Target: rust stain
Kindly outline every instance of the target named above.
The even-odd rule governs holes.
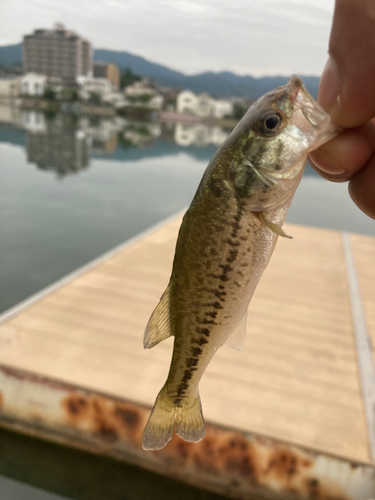
[[[220,430],[214,426],[207,425],[206,436],[200,443],[188,443],[175,436],[166,447],[158,452],[152,452],[163,456],[165,463],[168,467],[180,467],[184,470],[191,469],[196,476],[209,474],[230,486],[232,494],[238,491],[249,491],[249,486],[260,493],[266,489],[279,493],[281,499],[283,491],[314,500],[350,500],[340,485],[334,484],[323,478],[317,478],[313,473],[314,459],[307,454],[287,446],[254,439],[249,440],[240,432]],[[170,457],[175,457],[173,462]]]
[[[140,446],[144,426],[146,419],[146,411],[131,403],[120,402],[94,394],[86,394],[75,391],[68,395],[61,401],[61,405],[64,412],[67,423],[70,427],[87,430],[109,444],[114,443],[119,440],[128,441],[137,446]]]

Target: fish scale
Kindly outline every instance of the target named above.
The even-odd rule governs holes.
[[[148,323],[144,337],[144,348],[150,348],[173,334],[175,338],[169,373],[165,384],[159,393],[144,432],[142,446],[146,449],[161,449],[172,438],[174,430],[186,441],[200,441],[204,436],[205,430],[198,388],[199,381],[216,351],[226,342],[240,350],[244,343],[248,305],[258,282],[271,257],[278,235],[286,236],[281,227],[292,200],[293,195],[301,179],[308,152],[336,135],[338,131],[327,115],[308,93],[298,77],[292,76],[288,84],[265,95],[250,108],[239,124],[213,157],[206,170],[192,202],[183,219],[178,237],[170,282]]]

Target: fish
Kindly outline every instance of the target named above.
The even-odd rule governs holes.
[[[244,345],[248,306],[257,284],[272,255],[278,236],[290,237],[281,229],[295,191],[301,180],[308,153],[333,137],[340,131],[309,93],[300,78],[293,75],[287,84],[267,93],[254,103],[213,157],[207,167],[190,206],[183,217],[177,240],[170,281],[148,322],[144,334],[144,348],[148,350],[167,338],[174,336],[173,353],[168,377],[157,397],[143,434],[142,446],[146,451],[163,449],[175,432],[186,441],[199,442],[206,433],[198,385],[203,373],[216,352],[225,342],[240,351]]]

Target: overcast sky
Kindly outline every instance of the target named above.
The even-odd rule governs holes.
[[[35,28],[52,28],[55,22],[63,22],[66,27],[89,39],[95,48],[105,48],[126,51],[188,74],[193,74],[208,70],[217,71],[228,70],[242,75],[283,74],[295,73],[320,75],[327,57],[327,50],[334,0],[0,0],[0,46],[21,42],[23,35],[31,33]]]

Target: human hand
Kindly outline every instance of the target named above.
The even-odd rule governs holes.
[[[349,192],[352,199],[365,214],[375,219],[375,46],[375,0],[336,0],[335,8],[329,46],[329,58],[323,72],[318,93],[318,102],[329,113],[336,124],[344,129],[339,135],[310,154],[311,165],[322,177],[335,182],[349,181]]]

